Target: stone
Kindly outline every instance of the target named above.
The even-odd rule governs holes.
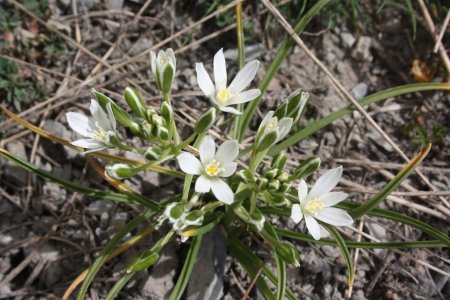
[[[356,47],[353,52],[353,57],[357,59],[369,62],[373,61],[373,57],[370,51],[370,50],[372,43],[372,38],[367,36],[361,36],[358,40],[356,46]]]
[[[111,226],[115,232],[123,228],[125,225],[127,221],[128,217],[128,213],[126,212],[116,212],[111,218]]]
[[[353,97],[357,100],[359,100],[366,96],[368,91],[368,86],[366,83],[360,82],[362,83],[359,83],[355,86],[352,88],[351,93]]]
[[[370,131],[365,135],[376,144],[381,147],[388,152],[392,152],[393,151],[393,147],[385,140],[377,130],[370,127],[368,130]]]
[[[214,300],[218,300],[222,298],[223,294],[223,277],[226,257],[227,241],[226,237],[221,228],[218,227],[206,234],[203,238],[198,255],[198,258],[193,270],[193,275],[189,281],[187,289],[187,300],[205,299]]]
[[[112,202],[108,200],[96,200],[92,202],[91,202],[86,209],[86,211],[90,214],[94,216],[101,216],[101,214],[105,211],[110,211],[113,206],[113,202]]]
[[[27,184],[28,175],[28,171],[17,165],[11,162],[6,160],[4,164],[4,175],[6,180],[21,187]],[[28,158],[25,147],[23,143],[19,141],[11,141],[6,146],[6,150],[15,156],[28,162]]]
[[[105,0],[105,5],[107,9],[112,10],[120,10],[122,9],[124,4],[124,0]]]
[[[340,32],[340,37],[342,45],[346,48],[352,48],[355,43],[356,39],[355,38],[351,33],[347,32],[342,32],[341,34]]]
[[[52,182],[47,181],[44,183],[43,190],[43,196],[46,197],[46,201],[48,201],[58,206],[64,203],[67,199],[67,191],[56,184]]]

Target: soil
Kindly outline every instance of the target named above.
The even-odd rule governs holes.
[[[233,8],[197,26],[193,24],[218,8],[208,1],[80,0],[50,0],[41,24],[23,10],[8,4],[0,4],[3,9],[15,11],[21,20],[14,30],[15,41],[0,49],[2,57],[7,57],[18,65],[21,80],[37,82],[45,96],[21,105],[23,119],[72,141],[78,137],[68,126],[65,117],[67,111],[88,111],[91,87],[102,91],[126,108],[122,94],[125,87],[132,85],[139,90],[148,104],[158,107],[161,99],[150,71],[148,49],[174,48],[177,56],[177,75],[173,90],[173,101],[179,127],[185,139],[192,131],[193,121],[209,103],[197,86],[194,64],[202,61],[211,72],[214,53],[223,46],[229,71],[237,72],[237,55]],[[138,207],[120,204],[67,191],[52,182],[46,182],[0,157],[0,299],[59,299],[75,277],[91,264],[102,248],[116,232],[141,211]],[[360,18],[345,17],[339,4],[332,4],[310,23],[301,37],[307,45],[356,99],[390,88],[423,80],[446,82],[448,77],[438,54],[431,52],[434,44],[417,5],[417,32],[413,30],[410,14],[389,5],[377,13],[378,5],[364,1]],[[415,156],[426,142],[433,142],[431,150],[420,169],[428,180],[428,185],[414,172],[380,207],[414,217],[449,234],[450,208],[450,94],[442,90],[402,95],[365,107],[369,114],[409,158]],[[289,167],[293,168],[306,158],[313,155],[321,158],[323,170],[343,165],[344,175],[338,189],[348,192],[353,203],[361,203],[383,187],[404,166],[405,161],[359,112],[353,112],[288,149]],[[355,258],[356,277],[350,298],[356,299],[450,299],[448,248],[401,250],[351,250]],[[295,46],[271,83],[243,144],[252,144],[252,136],[265,112],[274,108],[294,90],[299,88],[311,94],[309,105],[299,124],[299,128],[349,104],[337,91],[326,76],[299,46]],[[83,185],[108,190],[113,190],[94,170],[81,154],[37,136],[0,116],[0,146],[14,154],[61,178]],[[293,241],[301,256],[301,268],[288,267],[288,286],[299,299],[343,299],[349,294],[345,261],[337,248]],[[224,238],[207,237],[205,245],[214,245],[204,251],[205,264],[199,264],[196,276],[207,276],[209,295],[196,292],[202,278],[188,286],[185,299],[241,299],[251,281],[241,266],[221,249],[226,238],[221,232],[214,232]],[[174,286],[190,244],[176,240],[165,248],[158,263],[134,277],[119,294],[119,299],[165,299]],[[262,78],[286,33],[260,3],[244,3],[246,58],[261,60],[256,82]],[[121,275],[131,258],[151,246],[158,238],[155,234],[104,266],[89,289],[87,299],[102,299]],[[381,241],[430,240],[429,236],[408,226],[375,217],[363,217],[354,226]],[[152,199],[159,199],[182,192],[182,183],[169,176],[146,172],[124,182]],[[292,1],[279,9],[294,23],[300,1]],[[274,217],[271,224],[306,232],[303,224],[296,225],[288,219]],[[269,255],[254,239],[244,239],[263,260]],[[201,269],[216,263],[208,261],[221,257],[218,269],[223,271],[212,275]],[[34,42],[41,36],[46,43],[21,46],[30,33]],[[229,129],[228,115],[221,115],[218,130]],[[420,74],[411,71],[415,60],[421,61]],[[253,288],[248,299],[261,299],[261,295]],[[433,15],[438,26],[444,21],[439,11]],[[348,238],[356,239],[357,235],[348,229],[344,229]],[[450,48],[450,40],[444,36],[444,47]],[[13,104],[4,102],[10,110],[18,109]],[[307,180],[312,184],[320,172]],[[3,29],[2,36],[6,39],[8,31]],[[62,40],[49,43],[55,36]]]

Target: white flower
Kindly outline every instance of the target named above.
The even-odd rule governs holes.
[[[342,166],[328,171],[318,179],[309,193],[307,186],[304,180],[301,180],[298,190],[298,195],[300,204],[295,204],[292,206],[291,217],[295,223],[299,223],[304,215],[307,228],[311,235],[318,241],[321,237],[321,233],[320,226],[317,220],[335,226],[348,226],[352,224],[353,220],[349,214],[342,209],[331,207],[347,198],[348,194],[341,192],[330,192],[338,183],[342,175]]]
[[[151,70],[155,77],[156,83],[159,89],[165,92],[169,90],[175,75],[176,65],[176,60],[174,51],[170,48],[165,51],[160,50],[157,55],[152,51],[150,52]],[[171,70],[171,74],[170,78],[166,78],[168,82],[164,82],[164,74],[168,66]]]
[[[289,117],[284,117],[278,120],[277,116],[273,117],[275,111],[269,111],[262,121],[259,127],[258,132],[258,141],[262,140],[263,137],[269,133],[275,131],[277,132],[277,138],[275,142],[276,143],[284,138],[289,132],[291,128],[293,123],[293,119]]]
[[[92,118],[90,118],[83,114],[74,112],[70,112],[66,113],[67,120],[71,128],[78,133],[87,138],[81,139],[71,142],[71,144],[80,147],[91,149],[94,149],[91,151],[98,151],[107,147],[111,146],[110,142],[110,138],[116,135],[116,121],[109,102],[106,106],[107,114],[106,114],[96,100],[92,99],[90,107]]]
[[[227,75],[225,59],[222,48],[214,55],[214,72],[215,86],[212,82],[202,63],[196,63],[197,81],[204,94],[210,99],[214,106],[218,107],[221,111],[229,112],[237,115],[241,114],[238,110],[228,106],[248,102],[261,95],[261,91],[258,89],[254,89],[243,91],[251,82],[255,76],[259,66],[259,60],[253,60],[247,63],[237,74],[231,83],[227,88]]]
[[[196,181],[195,190],[200,193],[206,193],[211,190],[217,199],[227,204],[232,204],[234,200],[234,193],[225,181],[219,177],[228,177],[235,173],[237,166],[236,159],[239,152],[238,142],[234,140],[224,142],[215,152],[215,142],[211,136],[205,136],[205,137],[199,148],[200,160],[190,153],[184,152],[178,155],[177,159],[181,169],[187,174],[200,175]]]

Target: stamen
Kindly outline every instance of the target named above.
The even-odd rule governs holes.
[[[214,160],[205,166],[205,171],[207,175],[215,177],[219,175],[224,169],[220,167],[221,163],[215,160]]]
[[[321,199],[315,199],[306,203],[304,208],[307,211],[311,214],[315,214],[319,211],[323,210],[326,207]]]

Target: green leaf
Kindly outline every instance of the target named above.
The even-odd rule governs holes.
[[[171,89],[172,82],[174,77],[174,69],[172,66],[172,64],[168,63],[165,68],[163,72],[162,92],[165,93],[169,93]]]
[[[361,216],[370,210],[375,207],[382,201],[396,188],[403,182],[414,169],[420,164],[427,154],[431,148],[431,144],[429,144],[424,148],[422,149],[420,154],[411,160],[391,181],[387,184],[373,197],[361,205],[357,208],[350,211],[349,214],[355,219]]]
[[[202,239],[202,235],[198,235],[193,238],[191,245],[186,258],[182,269],[180,275],[174,288],[170,296],[169,295],[169,300],[177,300],[181,299],[190,277],[197,258],[198,253],[199,249]]]
[[[269,148],[270,147],[276,142],[278,135],[276,131],[272,131],[264,135],[262,139],[258,144],[257,148],[257,152],[262,152]]]
[[[107,259],[113,252],[117,244],[130,232],[140,224],[145,221],[149,219],[155,212],[151,210],[147,210],[136,217],[131,221],[125,225],[123,229],[116,233],[114,236],[107,244],[96,259],[91,266],[87,275],[80,288],[79,292],[77,296],[77,300],[81,300],[85,299],[86,293],[90,284],[93,280],[95,276]]]
[[[272,156],[289,147],[300,142],[300,141],[336,120],[352,112],[356,108],[352,105],[349,105],[319,120],[311,122],[304,128],[270,149],[268,155]],[[365,106],[386,99],[404,94],[422,91],[433,90],[450,90],[450,83],[418,83],[414,84],[404,85],[384,90],[373,94],[358,101],[361,106]]]
[[[153,251],[149,250],[145,251],[139,255],[133,258],[129,264],[126,269],[126,273],[133,273],[146,269],[158,261],[159,257],[159,254]]]
[[[217,212],[219,213],[213,214],[213,218],[209,217],[204,223],[206,223],[206,225],[199,227],[191,229],[188,229],[182,232],[185,237],[189,237],[201,235],[201,236],[212,230],[215,226],[219,224],[222,219],[223,219],[224,215],[222,212]]]
[[[321,224],[333,237],[341,251],[348,268],[348,283],[350,288],[353,284],[355,275],[354,270],[352,258],[345,241],[340,234],[336,229],[336,228],[328,224],[321,222]]]
[[[134,275],[136,273],[126,273],[116,282],[111,290],[110,290],[105,298],[105,300],[112,300],[116,298],[118,294],[126,284]]]
[[[259,89],[261,90],[261,96],[248,103],[240,119],[239,128],[237,138],[240,143],[244,137],[245,133],[256,110],[262,99],[262,97],[268,86],[292,48],[294,44],[294,40],[289,37],[284,40],[281,44],[274,59],[269,67],[266,71],[264,76],[259,85]],[[320,9],[326,5],[331,0],[319,0],[299,21],[294,27],[294,31],[298,34],[302,32],[312,19],[315,16],[319,13]]]

